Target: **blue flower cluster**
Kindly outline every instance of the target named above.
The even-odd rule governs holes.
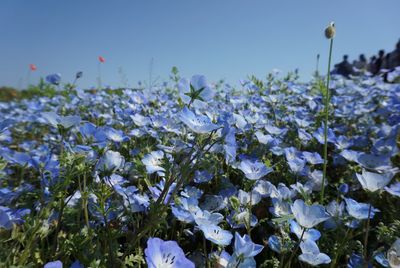
[[[328,171],[324,186],[322,177],[324,126],[321,122],[324,108],[322,94],[318,82],[300,83],[290,76],[282,78],[270,74],[268,81],[253,79],[240,81],[239,88],[223,83],[209,84],[204,76],[196,75],[189,80],[184,78],[147,89],[128,89],[88,91],[77,88],[52,97],[38,97],[0,104],[0,240],[5,245],[0,256],[0,265],[44,265],[48,267],[118,267],[122,265],[136,267],[145,263],[150,267],[256,267],[262,264],[266,267],[300,267],[300,263],[316,266],[326,264],[353,267],[360,265],[394,267],[400,263],[399,231],[394,226],[390,238],[378,242],[376,238],[378,224],[390,226],[400,219],[399,143],[400,123],[400,85],[384,83],[380,77],[333,78],[331,103],[332,107],[328,132]],[[46,77],[48,83],[61,87],[61,75],[56,74]],[[323,186],[326,192],[325,198],[320,202],[319,195]]]

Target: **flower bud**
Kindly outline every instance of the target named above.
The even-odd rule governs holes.
[[[325,30],[325,37],[328,39],[333,39],[335,36],[336,31],[335,27],[335,23],[333,22],[331,22],[327,28]]]

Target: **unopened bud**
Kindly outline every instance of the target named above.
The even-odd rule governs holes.
[[[335,27],[335,23],[333,22],[331,22],[327,28],[325,30],[325,37],[328,39],[333,39],[335,36],[336,31]]]

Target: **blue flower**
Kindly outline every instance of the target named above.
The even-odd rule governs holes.
[[[299,256],[299,260],[307,263],[311,265],[312,266],[317,266],[323,264],[327,264],[331,262],[331,260],[329,256],[323,253],[321,253],[317,245],[314,241],[310,240],[306,240],[306,241],[300,243],[300,247],[303,253]]]
[[[234,251],[235,249],[234,254],[239,257],[240,256],[241,257],[248,258],[253,257],[260,253],[263,250],[264,246],[253,243],[249,235],[244,235],[242,238],[239,233],[236,232],[235,234]]]
[[[310,152],[308,152],[304,151],[306,152],[302,152],[303,157],[311,164],[315,165],[318,164],[322,164],[324,161],[320,155],[316,152],[312,153]]]
[[[44,268],[63,268],[63,263],[61,261],[57,260],[58,261],[49,262],[44,265]]]
[[[230,244],[233,237],[233,235],[228,231],[224,230],[218,226],[214,225],[210,225],[209,224],[205,225],[200,225],[199,227],[202,231],[206,239],[218,245],[222,246],[226,246]]]
[[[400,197],[400,182],[397,182],[392,184],[388,187],[383,188],[389,193],[395,196]]]
[[[59,85],[61,81],[61,74],[57,73],[53,74],[51,74],[46,76],[46,81],[51,84],[55,85]]]
[[[175,241],[164,241],[158,238],[149,238],[147,242],[147,247],[145,250],[145,257],[148,267],[151,268],[194,268],[195,266],[190,260],[185,257],[185,253],[183,251]]]
[[[316,241],[321,237],[321,233],[318,230],[314,229],[309,229],[304,232],[302,240],[309,240]],[[294,220],[291,220],[290,223],[290,231],[293,233],[300,239],[304,229]]]
[[[326,212],[324,207],[320,205],[313,205],[309,206],[305,204],[303,200],[297,199],[291,207],[293,213],[295,217],[297,222],[303,227],[307,228],[311,228],[326,220],[330,217]]]
[[[181,98],[184,103],[188,103],[195,100],[198,101],[208,101],[212,99],[214,95],[214,93],[211,88],[207,84],[205,76],[201,75],[193,75],[190,82],[187,79],[183,78],[178,82],[178,86],[179,94]]]
[[[374,192],[383,188],[390,182],[394,175],[393,173],[380,174],[376,173],[369,172],[364,169],[363,169],[361,174],[356,174],[358,180],[362,186],[364,190],[367,190],[371,192]]]
[[[268,245],[271,249],[272,250],[279,254],[281,253],[281,251],[282,247],[280,238],[275,235],[271,235],[268,239]]]
[[[239,168],[245,175],[247,179],[252,180],[257,180],[265,176],[274,170],[272,168],[268,168],[265,164],[259,161],[252,161],[247,159],[240,162]]]
[[[119,152],[109,150],[105,152],[105,153],[99,160],[97,164],[97,170],[105,172],[112,172],[123,167],[125,161],[124,158]]]
[[[201,171],[197,170],[195,172],[194,182],[197,183],[206,183],[213,179],[213,174],[205,170]]]
[[[369,204],[364,203],[360,203],[350,198],[345,198],[347,212],[348,212],[350,216],[358,220],[361,220],[368,219]],[[379,210],[372,207],[371,206],[370,219],[372,219],[377,211],[378,212],[380,211]]]
[[[51,125],[57,128],[61,125],[63,127],[67,129],[72,128],[70,127],[77,126],[81,122],[81,118],[78,116],[61,116],[53,112],[44,112],[46,113],[42,113],[42,117]]]
[[[163,176],[164,174],[165,169],[162,167],[161,168],[162,161],[164,157],[164,152],[162,151],[154,151],[144,156],[142,160],[142,163],[145,165],[147,173],[150,174],[157,172],[158,172],[160,176]]]
[[[186,107],[184,107],[179,116],[180,120],[188,126],[193,132],[198,133],[208,133],[218,128],[218,125],[212,123],[210,119],[206,116],[202,115],[196,115]]]

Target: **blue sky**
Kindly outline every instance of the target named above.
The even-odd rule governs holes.
[[[138,80],[149,80],[150,61],[153,57],[152,76],[167,79],[172,66],[177,66],[183,76],[189,77],[194,74],[204,74],[211,82],[223,78],[234,84],[240,79],[252,74],[263,77],[275,67],[286,72],[299,68],[303,80],[308,80],[315,67],[316,54],[321,53],[320,69],[326,70],[328,42],[323,36],[323,30],[332,19],[336,22],[337,30],[333,54],[334,62],[338,62],[345,53],[352,59],[363,53],[369,56],[381,49],[391,51],[400,37],[399,0],[339,0],[335,1],[315,0],[217,0],[182,0],[156,1],[116,0],[112,1],[94,0],[0,0],[0,85],[22,86],[26,85],[29,63],[35,63],[39,69],[31,75],[31,82],[37,81],[39,77],[54,72],[61,73],[65,82],[73,79],[76,70],[83,71],[84,75],[79,84],[84,87],[95,85],[98,72],[97,56],[102,55],[107,61],[101,67],[103,83],[115,86],[123,85],[118,69],[122,69],[130,85],[136,85]]]

